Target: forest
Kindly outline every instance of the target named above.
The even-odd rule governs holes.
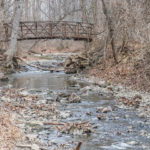
[[[150,0],[0,0],[0,150],[121,150],[150,150],[150,44]]]

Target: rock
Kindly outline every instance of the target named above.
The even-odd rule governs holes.
[[[100,114],[96,117],[100,120],[105,120],[106,119],[106,115],[104,114]]]
[[[46,104],[47,101],[43,99],[44,100],[38,100],[37,105],[44,104]]]
[[[4,96],[2,96],[1,99],[1,101],[7,102],[11,102],[13,100]]]
[[[136,94],[133,98],[133,100],[142,99],[142,96],[137,94],[137,96]]]
[[[7,51],[4,49],[0,49],[0,55],[5,55],[3,54]]]
[[[118,136],[122,135],[122,134],[119,130],[117,133]]]
[[[98,107],[96,112],[99,113],[101,113],[103,109],[103,107]]]
[[[139,143],[135,141],[131,141],[126,144],[133,145],[137,145]]]
[[[68,94],[70,93],[59,93],[56,98],[56,101],[62,103],[80,103],[81,99],[76,93]]]
[[[30,121],[25,124],[31,127],[31,128],[35,130],[39,130],[39,131],[43,129],[43,123],[39,121]]]
[[[72,62],[72,58],[70,57],[68,57],[65,62],[65,67],[68,67]]]
[[[84,53],[86,52],[75,55],[69,56],[66,60],[64,65],[65,71],[65,72],[69,74],[78,72],[78,71],[82,70],[88,66],[90,65],[89,60],[86,53]]]
[[[72,116],[72,113],[69,111],[62,111],[64,112],[60,112],[60,115],[61,119],[67,119],[67,118]]]
[[[26,91],[21,91],[20,94],[25,97],[29,95],[30,94]]]
[[[37,135],[33,134],[28,134],[26,137],[28,140],[33,142],[33,140],[34,142],[37,137]]]
[[[112,108],[109,106],[107,107],[105,107],[102,111],[102,113],[105,113],[112,112]]]
[[[70,134],[77,135],[82,135],[84,133],[83,129],[72,128],[70,131]]]
[[[144,113],[140,113],[138,116],[141,118],[146,118],[146,114]]]
[[[127,106],[132,107],[138,108],[140,104],[140,101],[137,99],[132,99],[134,98],[130,99],[125,97],[120,97],[119,103],[122,103]]]
[[[0,73],[0,81],[8,81],[8,77],[2,73]]]
[[[91,116],[92,116],[93,113],[91,112],[87,112],[86,115]]]
[[[80,103],[81,102],[81,98],[75,93],[72,93],[69,97],[69,103]]]
[[[107,90],[112,91],[113,91],[113,87],[112,86],[108,86],[107,89]]]
[[[33,144],[31,147],[32,150],[40,150],[40,148],[37,144]]]
[[[112,108],[109,106],[104,108],[102,107],[97,108],[97,111],[95,112],[100,113],[105,113],[112,112]]]
[[[81,92],[84,93],[88,91],[92,91],[92,88],[90,86],[86,86],[86,87],[80,89]]]
[[[63,104],[67,103],[67,98],[62,98],[60,101],[60,103],[64,103]]]
[[[66,99],[71,95],[67,93],[59,93],[56,98],[56,101],[59,102],[63,100],[64,101],[68,100]]]

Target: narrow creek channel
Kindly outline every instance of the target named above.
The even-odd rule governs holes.
[[[143,136],[142,132],[147,131],[145,132],[150,133],[150,126],[146,119],[138,117],[136,109],[126,109],[117,107],[115,97],[115,93],[111,92],[104,92],[105,87],[100,87],[82,79],[82,77],[75,75],[69,75],[65,74],[63,70],[50,72],[48,71],[42,71],[38,69],[33,67],[25,66],[27,68],[27,72],[20,72],[10,75],[8,82],[1,82],[0,85],[5,86],[9,86],[16,89],[26,89],[21,93],[25,95],[27,94],[36,95],[39,97],[38,100],[30,102],[30,106],[26,106],[27,110],[23,110],[18,119],[21,123],[18,125],[28,137],[29,144],[40,142],[39,147],[45,147],[45,149],[50,150],[54,148],[67,150],[76,146],[79,141],[83,143],[80,150],[150,150],[150,137]],[[45,66],[51,65],[51,66],[56,68],[60,68],[60,64],[63,64],[65,57],[60,55],[61,56],[54,57],[53,56],[51,60],[39,61],[40,65]],[[62,129],[68,126],[63,127],[63,126],[48,124],[48,122],[67,123],[77,123],[88,122],[89,126],[85,126],[85,130],[81,128],[72,127],[71,129]],[[73,93],[77,94],[75,95],[80,97],[80,102],[67,102],[67,96]],[[31,105],[38,106],[42,107],[40,112],[35,111],[35,109],[30,107]],[[101,112],[104,108],[108,109],[108,112]],[[19,100],[19,103],[24,103],[23,101]],[[101,116],[99,120],[97,116]],[[28,149],[26,148],[19,148],[22,149]]]

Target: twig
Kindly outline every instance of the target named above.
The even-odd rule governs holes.
[[[33,146],[29,145],[16,145],[16,147],[25,148],[31,148]]]
[[[76,148],[74,149],[76,150],[80,150],[81,144],[82,146],[82,142],[79,142]]]
[[[63,125],[64,127],[65,123],[62,123],[52,122],[45,122],[42,124],[47,125]]]

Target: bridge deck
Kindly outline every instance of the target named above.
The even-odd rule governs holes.
[[[20,22],[18,36],[18,40],[22,40],[39,39],[70,39],[79,40],[92,41],[93,35],[93,24],[88,24],[80,22],[74,22],[62,21],[58,22],[44,21],[28,21],[26,22]],[[4,24],[5,30],[5,38],[7,42],[10,38],[12,29],[12,24],[8,23],[6,23]]]

